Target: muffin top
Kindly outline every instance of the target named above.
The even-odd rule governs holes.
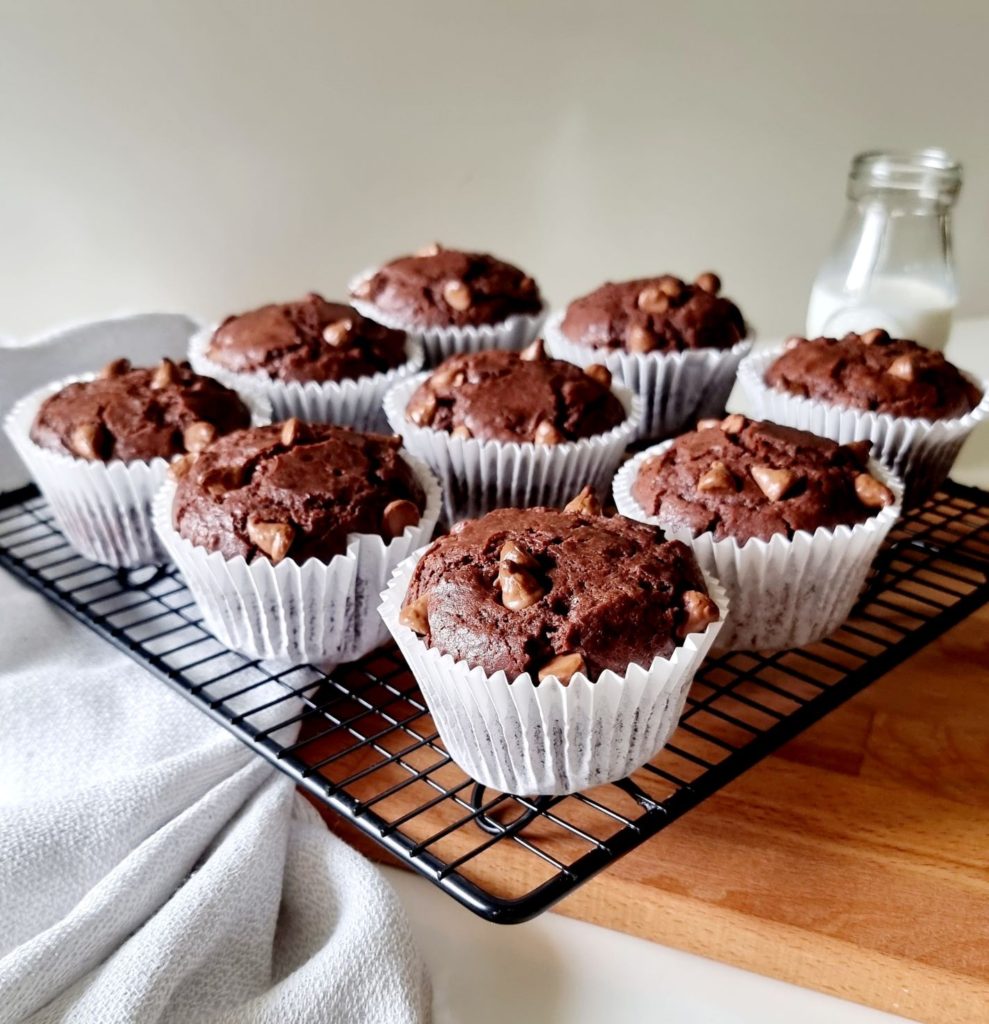
[[[719,616],[691,550],[680,542],[666,541],[661,530],[618,516],[605,518],[587,489],[565,508],[497,509],[478,519],[460,522],[428,549],[414,570],[400,618],[429,645],[490,674],[503,669],[510,679],[528,670],[535,680],[554,674],[565,684],[577,670],[594,680],[606,668],[623,675],[631,663],[648,667],[655,657],[668,657],[688,633],[701,631]]]
[[[386,264],[356,285],[352,292],[354,298],[373,304],[382,315],[396,322],[417,327],[458,327],[499,323],[516,314],[537,315],[542,308],[542,298],[534,280],[517,267],[487,254],[462,252],[433,245],[413,255],[400,258]]]
[[[938,352],[928,349],[911,340],[893,339],[883,330],[876,329],[861,335],[851,333],[840,339],[822,337],[812,340],[795,337],[788,340],[785,351],[768,369],[765,380],[769,386],[839,406],[876,411],[898,416],[932,420],[964,416],[981,401],[981,392]]]
[[[172,520],[179,533],[190,542],[232,558],[241,555],[248,561],[264,556],[277,563],[287,556],[300,563],[312,557],[325,561],[346,550],[348,533],[378,534],[388,541],[419,521],[425,506],[425,496],[408,463],[401,457],[399,438],[367,434],[328,424],[305,424],[294,418],[281,424],[238,431],[217,440],[199,453],[172,464],[172,475],[177,481]]]
[[[722,282],[714,273],[703,273],[690,285],[671,274],[604,285],[570,303],[560,326],[562,333],[573,342],[606,349],[622,349],[634,353],[669,353],[701,348],[729,349],[746,336],[746,326],[741,312],[733,302],[719,295]]]
[[[571,363],[547,358],[540,339],[520,353],[494,349],[448,357],[413,394],[406,408],[407,418],[416,425],[449,432],[456,436],[509,442],[562,443],[606,432],[626,420],[626,411],[611,389],[611,374],[603,365],[582,369]]]
[[[225,369],[235,372],[263,372],[273,379],[289,382],[334,382],[386,372],[406,362],[405,333],[388,328],[363,316],[349,305],[328,302],[317,294],[311,293],[300,301],[279,304],[271,304],[238,316],[228,317],[216,330],[207,348],[207,356]]]
[[[777,533],[791,538],[795,532],[862,522],[895,500],[892,491],[867,472],[869,441],[841,445],[811,433],[733,414],[720,421],[702,421],[697,430],[678,437],[668,450],[644,461],[633,484],[632,495],[648,515],[656,516],[666,529],[686,529],[695,535],[710,531],[718,540],[731,537],[742,544],[753,538],[768,540]]]
[[[176,363],[166,358],[155,368],[132,368],[129,360],[121,358],[109,363],[94,380],[71,383],[42,402],[29,433],[33,442],[43,448],[92,461],[139,461],[197,451],[216,436],[250,425],[250,409],[236,393],[211,378],[195,374],[186,362]]]

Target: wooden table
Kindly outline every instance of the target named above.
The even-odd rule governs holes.
[[[558,912],[920,1020],[956,1024],[989,1022],[989,608],[984,608],[560,903]],[[331,825],[378,860],[382,849],[351,832],[327,811]]]

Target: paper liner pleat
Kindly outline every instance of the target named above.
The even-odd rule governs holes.
[[[163,458],[133,462],[113,461],[107,463],[77,458],[38,446],[30,438],[31,426],[43,401],[71,383],[94,379],[94,373],[68,377],[31,392],[14,405],[4,421],[4,430],[52,509],[57,524],[73,548],[88,559],[111,566],[125,568],[164,562],[168,557],[159,542],[151,518],[151,501],[167,475],[168,461]],[[235,389],[251,411],[253,425],[260,426],[271,422],[270,408],[265,398],[251,389]]]
[[[269,400],[276,421],[296,417],[309,422],[332,423],[367,432],[385,432],[387,426],[382,410],[383,397],[394,384],[422,369],[424,358],[422,345],[416,338],[408,337],[406,341],[407,362],[389,371],[337,382],[286,382],[273,379],[261,371],[242,373],[229,370],[212,360],[206,353],[216,326],[199,331],[189,341],[189,360],[197,372],[213,377],[231,388],[249,387]]]
[[[403,452],[427,498],[419,524],[407,528],[401,536],[390,541],[376,535],[350,534],[345,552],[325,562],[311,558],[301,565],[288,557],[276,565],[262,556],[249,563],[241,556],[229,558],[186,540],[172,525],[175,483],[167,479],[155,496],[153,506],[154,525],[163,545],[180,570],[208,628],[225,646],[257,658],[330,666],[361,657],[383,644],[389,635],[378,613],[378,597],[395,566],[432,537],[441,507],[440,486],[425,464]]]
[[[614,385],[613,390],[625,409],[626,419],[608,432],[581,440],[554,445],[457,438],[445,431],[415,426],[404,413],[413,392],[430,374],[424,373],[395,385],[385,397],[384,410],[392,431],[401,435],[407,449],[427,463],[439,477],[444,490],[444,512],[448,522],[477,517],[497,507],[563,506],[587,484],[603,496],[628,444],[635,436],[639,413],[639,401],[625,388]]]
[[[872,454],[904,481],[906,508],[914,507],[931,497],[946,478],[965,441],[977,424],[989,416],[989,382],[966,375],[982,392],[982,399],[975,409],[961,417],[931,421],[926,419],[895,416],[873,411],[840,407],[767,386],[764,377],[770,366],[783,352],[782,346],[754,353],[744,360],[739,369],[739,378],[755,417],[806,430],[842,443],[867,439],[873,446]]]
[[[382,597],[381,614],[420,686],[442,740],[454,761],[475,780],[505,792],[528,795],[555,795],[573,792],[622,778],[654,758],[676,728],[693,677],[721,627],[721,621],[710,625],[701,633],[690,634],[669,658],[655,658],[650,666],[631,665],[623,676],[607,670],[593,683],[580,673],[564,686],[554,676],[539,683],[526,673],[510,681],[503,671],[491,675],[428,646],[414,632],[399,622],[399,615],[413,570],[423,552],[417,551],[396,568]],[[717,581],[705,573],[708,590],[725,616],[729,601]]]
[[[723,415],[725,404],[734,385],[740,361],[751,350],[752,340],[746,339],[726,350],[708,348],[672,353],[630,353],[623,350],[611,350],[573,342],[559,328],[566,311],[557,311],[550,316],[545,325],[544,336],[549,354],[584,367],[593,364],[604,364],[611,372],[615,380],[630,389],[641,399],[643,408],[639,437],[653,439],[669,437],[693,426],[697,419]]]
[[[880,546],[901,512],[903,484],[876,460],[870,462],[870,472],[892,489],[896,501],[864,522],[831,530],[799,531],[791,539],[779,534],[766,541],[754,538],[740,545],[733,537],[716,540],[710,532],[693,536],[689,530],[667,526],[660,517],[648,515],[631,492],[642,464],[671,447],[672,440],[643,451],[623,465],[614,479],[613,496],[620,515],[662,527],[668,536],[684,541],[692,548],[702,569],[716,577],[728,594],[731,610],[716,643],[717,650],[747,650],[774,651],[804,646],[831,634],[847,619],[865,585],[872,564]]]

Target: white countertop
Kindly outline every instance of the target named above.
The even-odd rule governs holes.
[[[505,1021],[546,1024],[619,1024],[659,1020],[667,1024],[874,1024],[904,1019],[550,912],[524,925],[496,926],[480,920],[423,879],[393,868],[386,872],[406,906],[433,977],[436,1024],[486,1024]],[[989,318],[956,323],[946,355],[958,365],[983,377],[989,377]],[[985,423],[974,433],[951,474],[959,482],[989,487],[989,425]],[[661,833],[650,842],[662,843]]]

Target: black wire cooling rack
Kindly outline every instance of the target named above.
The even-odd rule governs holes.
[[[384,649],[327,677],[310,665],[282,671],[227,651],[202,627],[196,607],[175,569],[117,571],[88,562],[70,550],[34,487],[0,495],[0,563],[176,689],[340,815],[479,915],[505,924],[531,918],[659,831],[779,746],[989,600],[989,493],[949,483],[931,502],[907,515],[896,527],[879,560],[872,584],[850,621],[832,637],[806,648],[769,656],[741,652],[708,659],[696,679],[674,739],[651,764],[621,782],[566,797],[533,799],[486,790],[469,778],[447,756],[415,683],[395,649]]]

